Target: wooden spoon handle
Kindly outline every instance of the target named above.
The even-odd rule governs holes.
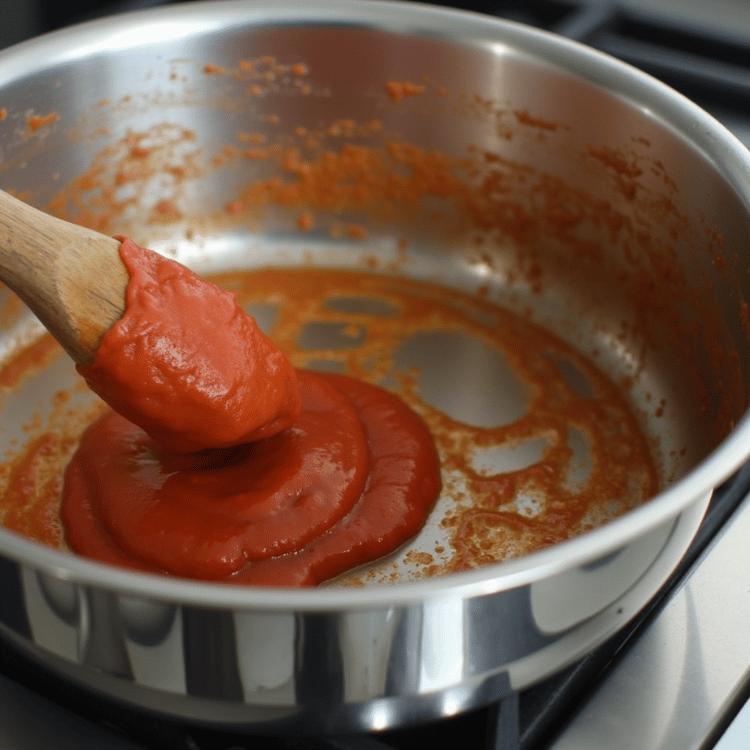
[[[36,209],[0,190],[0,277],[28,306],[77,363],[90,364],[102,336],[124,313],[128,273],[119,256],[120,241],[97,232],[56,218]]]

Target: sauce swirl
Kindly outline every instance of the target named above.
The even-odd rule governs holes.
[[[78,553],[102,561],[135,569],[201,579],[273,585],[313,585],[392,551],[418,533],[440,490],[440,465],[428,428],[401,400],[380,388],[344,376],[293,370],[287,358],[237,305],[234,296],[202,280],[182,266],[123,239],[121,254],[131,274],[126,311],[122,320],[105,335],[93,365],[79,368],[89,384],[113,407],[86,430],[66,472],[60,513],[69,545]]]

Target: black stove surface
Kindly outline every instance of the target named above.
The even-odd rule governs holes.
[[[626,629],[564,672],[500,704],[426,726],[363,736],[327,738],[258,738],[172,723],[108,703],[48,674],[9,646],[0,642],[0,672],[14,684],[18,683],[51,700],[71,717],[80,739],[69,744],[59,736],[55,747],[94,747],[82,741],[86,726],[105,733],[92,735],[111,738],[111,747],[175,750],[259,750],[281,748],[305,750],[372,750],[422,748],[442,743],[491,750],[543,750],[601,678],[656,615],[672,589],[678,587],[716,533],[750,491],[750,465],[746,467],[716,492],[704,523],[687,556],[664,591]],[[710,112],[750,147],[750,28],[736,32],[710,32],[666,13],[640,10],[626,4],[604,0],[455,0],[436,4],[482,12],[530,24],[580,41],[632,64],[668,83]],[[168,4],[159,0],[123,0],[119,2],[38,0],[0,0],[5,21],[0,26],[0,47],[83,20],[123,11]],[[40,745],[16,745],[21,750]]]

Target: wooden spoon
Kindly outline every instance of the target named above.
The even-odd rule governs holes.
[[[0,190],[0,279],[19,296],[78,364],[90,364],[102,337],[123,314],[125,307],[125,294],[129,277],[119,255],[120,242],[115,239],[46,214]]]

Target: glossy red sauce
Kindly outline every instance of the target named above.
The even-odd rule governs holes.
[[[234,296],[196,277],[184,267],[125,241],[120,251],[131,275],[124,318],[105,335],[92,366],[79,368],[91,386],[113,407],[86,430],[66,472],[61,515],[68,543],[76,552],[106,562],[136,569],[202,579],[273,585],[312,585],[389,553],[419,532],[440,490],[440,464],[427,426],[400,399],[378,387],[345,376],[292,370],[287,357],[260,332],[252,319],[237,306]]]
[[[175,262],[140,247],[127,238],[122,238],[121,255],[130,275],[124,317],[103,337],[92,365],[77,367],[91,388],[121,415],[140,426],[165,449],[182,452],[236,445],[274,435],[290,426],[299,414],[300,407],[294,372],[286,356],[258,328],[254,320],[237,305],[234,295],[224,291]]]

